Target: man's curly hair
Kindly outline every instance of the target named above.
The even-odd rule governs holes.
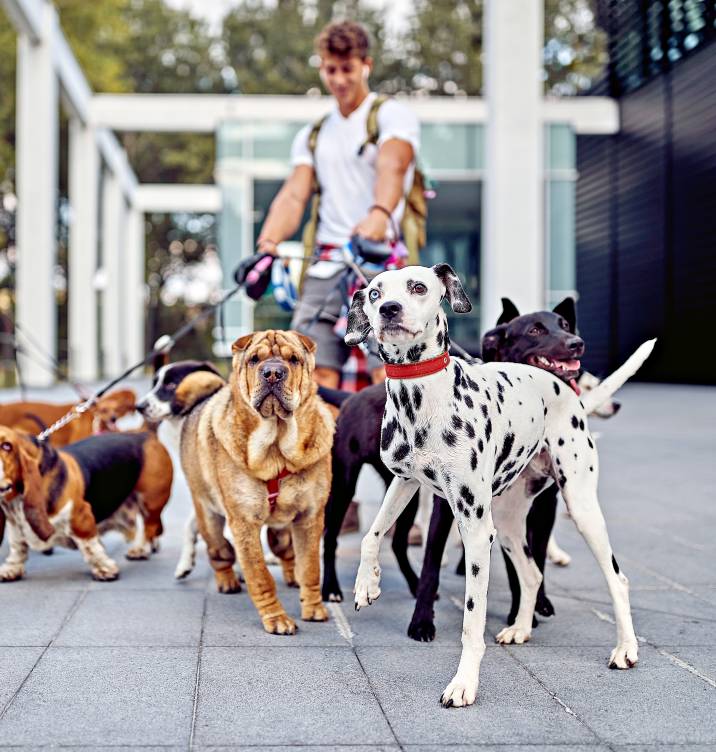
[[[329,23],[321,32],[316,40],[316,50],[320,56],[328,55],[346,59],[356,56],[364,61],[369,55],[370,42],[367,32],[360,24],[350,21]]]

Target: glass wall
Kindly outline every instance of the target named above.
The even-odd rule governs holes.
[[[454,339],[470,349],[479,344],[480,310],[481,184],[484,166],[484,128],[479,123],[425,123],[421,129],[420,164],[433,185],[436,196],[429,202],[428,243],[420,258],[427,266],[444,260],[460,271],[473,302],[471,315],[455,317],[451,324]],[[228,276],[241,258],[252,253],[257,235],[273,198],[289,170],[288,161],[292,139],[303,124],[297,122],[277,123],[224,123],[217,134],[217,175],[223,191],[224,207],[220,232],[220,245],[224,267]],[[552,305],[575,291],[574,201],[575,197],[575,134],[568,125],[550,125],[545,128],[545,226],[546,298]],[[227,337],[258,327],[285,327],[291,316],[277,307],[270,296],[265,296],[256,307],[236,304],[226,311]]]

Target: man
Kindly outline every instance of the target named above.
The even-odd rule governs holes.
[[[277,244],[295,233],[314,188],[314,177],[320,187],[320,207],[316,238],[316,256],[305,277],[301,297],[294,313],[292,327],[309,335],[317,342],[315,378],[319,384],[335,388],[339,386],[341,370],[350,350],[333,330],[343,302],[336,283],[344,267],[339,261],[341,248],[354,233],[375,242],[394,239],[402,217],[404,198],[412,183],[415,157],[419,144],[419,123],[414,114],[398,101],[389,100],[381,105],[377,114],[379,138],[377,144],[367,144],[367,118],[376,95],[370,92],[368,80],[372,67],[367,32],[353,21],[329,24],[317,38],[317,50],[321,58],[320,75],[325,86],[335,99],[335,107],[322,122],[312,150],[310,141],[314,125],[308,125],[297,134],[291,150],[292,172],[273,201],[257,242],[257,251],[277,254]],[[372,355],[368,364],[374,380],[382,378],[382,363]],[[322,305],[323,309],[318,320],[313,320]]]

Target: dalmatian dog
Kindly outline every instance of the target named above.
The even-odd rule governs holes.
[[[345,341],[350,347],[364,341],[372,329],[377,339],[379,352],[386,365],[388,398],[382,422],[381,458],[395,475],[380,509],[361,546],[361,558],[354,589],[355,610],[369,605],[380,596],[379,547],[384,536],[421,484],[449,500],[464,545],[467,569],[461,656],[457,671],[440,698],[444,707],[461,707],[476,702],[480,663],[485,651],[484,632],[491,546],[497,533],[515,568],[523,595],[514,625],[497,634],[498,643],[523,643],[530,639],[534,607],[541,575],[530,554],[525,535],[525,521],[533,499],[545,485],[545,470],[558,482],[572,519],[590,547],[607,582],[616,618],[617,643],[608,661],[611,668],[627,669],[637,665],[638,648],[630,610],[628,581],[614,557],[597,497],[598,455],[587,425],[587,413],[603,402],[636,371],[652,350],[655,340],[644,343],[625,364],[581,401],[578,395],[545,370],[513,363],[471,364],[448,355],[448,326],[440,303],[445,299],[456,313],[468,313],[472,306],[455,272],[445,263],[430,268],[413,266],[376,275],[367,288],[353,294]]]

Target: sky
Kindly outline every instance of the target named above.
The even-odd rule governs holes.
[[[189,9],[193,15],[206,19],[210,24],[213,31],[218,31],[221,19],[228,9],[238,4],[241,0],[164,0],[168,5],[180,9]],[[412,6],[412,0],[368,0],[369,4],[379,7],[388,7],[388,25],[391,31],[402,28],[406,21],[409,12]]]

